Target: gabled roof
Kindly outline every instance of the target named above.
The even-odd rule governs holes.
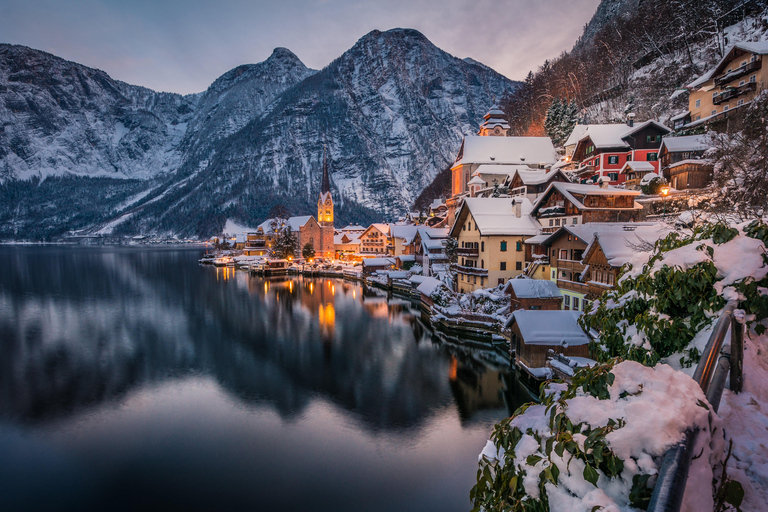
[[[300,227],[306,225],[309,220],[314,218],[311,216],[298,216],[294,217],[287,218],[287,223],[291,228],[292,231],[299,231]]]
[[[390,232],[390,228],[389,224],[378,223],[374,223],[364,230],[364,232],[360,235],[361,237],[373,229],[377,230],[388,236]]]
[[[504,175],[512,177],[517,170],[534,170],[527,165],[523,164],[480,164],[472,174],[476,176],[483,174]]]
[[[525,345],[576,346],[588,344],[590,339],[578,323],[580,312],[563,310],[515,310],[504,326],[509,328],[513,323],[517,323]]]
[[[614,124],[588,125],[586,130],[584,130],[578,142],[585,141],[588,137],[597,148],[621,148],[630,147],[630,145],[625,139],[637,132],[651,125],[654,125],[667,133],[672,132],[669,128],[655,120],[650,120],[635,124],[631,127],[626,124]]]
[[[527,164],[531,165],[552,164],[558,160],[558,156],[549,137],[499,137],[465,136],[455,164]]]
[[[564,147],[566,147],[577,144],[582,137],[587,128],[593,125],[580,124],[576,124],[568,138],[564,144]]]
[[[471,215],[479,231],[482,236],[495,235],[537,235],[540,230],[537,221],[530,216],[532,206],[530,201],[522,196],[514,198],[466,198],[461,208],[456,216],[456,220],[451,230],[451,236],[457,237],[468,215]],[[521,202],[521,217],[516,217],[514,201]]]
[[[480,176],[476,175],[466,184],[471,185],[485,185],[485,182]]]
[[[341,227],[341,231],[357,231],[364,232],[366,228],[362,226],[358,225],[348,225],[342,228]]]
[[[736,49],[755,54],[762,55],[768,54],[768,41],[760,42],[746,42],[736,43],[729,47],[726,51],[723,58],[713,67],[685,87],[689,89],[693,89],[702,85],[711,79],[723,69],[726,63],[730,62],[733,58],[733,54]]]
[[[584,253],[582,261],[587,261],[599,245],[610,265],[614,267],[620,267],[631,260],[634,255],[642,251],[642,246],[653,245],[657,241],[675,230],[664,223],[636,223],[636,225],[628,224],[622,226],[634,228],[630,230],[598,228],[594,231],[592,240]]]
[[[334,236],[334,244],[339,245],[360,244],[360,233],[343,232]]]
[[[534,169],[528,170],[517,170],[514,175],[510,177],[510,182],[514,181],[515,176],[520,177],[520,178],[524,185],[537,185],[551,181],[559,174],[566,182],[570,181],[562,170],[558,169],[548,171],[542,169],[538,170]]]
[[[412,241],[418,232],[419,226],[413,225],[391,225],[390,228],[390,235],[394,238],[399,238],[403,239],[404,243],[408,244]]]
[[[700,135],[695,135],[676,137],[664,137],[662,140],[662,148],[666,147],[668,152],[701,151],[707,150],[709,147],[709,136],[705,134]]]
[[[578,199],[572,194],[587,195],[610,195],[608,196],[626,195],[637,196],[641,192],[618,188],[611,186],[601,187],[597,185],[582,184],[558,182],[552,182],[547,189],[536,201],[530,215],[535,215],[546,201],[550,193],[554,190],[558,191],[580,210],[599,209],[606,209],[603,207],[587,207]],[[633,209],[642,209],[641,205],[635,203]]]
[[[554,281],[538,279],[516,279],[509,279],[504,288],[504,292],[509,292],[510,288],[514,291],[514,295],[518,298],[557,298],[562,297],[562,293]]]
[[[607,233],[612,232],[619,233],[625,236],[631,236],[637,229],[641,229],[641,233],[646,229],[651,229],[659,224],[654,222],[631,222],[625,223],[598,222],[564,226],[548,236],[548,238],[541,244],[548,246],[553,243],[564,234],[570,234],[574,236],[585,244],[587,250],[593,241],[596,233]]]
[[[362,260],[363,267],[385,266],[396,265],[396,259],[394,258],[381,257],[383,258],[366,258]]]
[[[649,162],[640,160],[642,161],[627,161],[621,169],[619,173],[625,173],[630,170],[636,172],[651,172],[655,171],[654,166]]]

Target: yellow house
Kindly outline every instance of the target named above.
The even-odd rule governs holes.
[[[689,121],[687,116],[675,120],[676,130],[678,122],[686,127],[692,127],[705,123],[709,123],[726,118],[729,112],[749,103],[765,86],[768,81],[768,67],[762,68],[762,57],[768,54],[768,42],[757,42],[737,43],[730,47],[719,63],[693,82],[686,86],[689,90]]]
[[[481,288],[497,286],[522,273],[525,266],[525,248],[523,243],[526,238],[537,235],[540,231],[539,223],[530,216],[532,205],[528,198],[517,197],[513,198],[466,198],[458,213],[449,235],[458,241],[458,260],[455,266],[457,273],[457,288],[459,292],[471,292]]]

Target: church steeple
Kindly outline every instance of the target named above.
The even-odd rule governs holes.
[[[323,175],[322,178],[321,193],[326,193],[326,192],[330,193],[330,182],[328,170],[327,159],[327,149],[324,145]]]
[[[484,117],[484,121],[480,128],[478,135],[485,136],[506,136],[510,128],[509,124],[505,118],[505,113],[495,104]]]
[[[320,195],[318,201],[318,223],[322,226],[333,226],[334,219],[333,202],[330,189],[330,181],[327,158],[327,149],[324,145],[323,170]]]

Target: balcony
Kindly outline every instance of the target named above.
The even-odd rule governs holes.
[[[452,270],[462,274],[473,276],[486,277],[488,276],[488,270],[486,269],[474,267],[470,267],[458,265],[451,265]]]
[[[477,257],[479,254],[479,249],[477,248],[473,248],[459,247],[457,250],[457,255],[459,256],[470,257]]]
[[[738,87],[733,88],[729,88],[724,91],[713,98],[713,103],[717,105],[744,94],[754,91],[756,87],[755,83],[750,82]]]
[[[714,83],[717,87],[726,84],[751,72],[761,68],[761,60],[755,60],[737,68],[726,74],[715,78]]]
[[[584,271],[585,265],[580,261],[575,260],[557,259],[557,270],[568,270],[580,273]]]
[[[557,279],[557,287],[562,289],[585,294],[589,293],[589,286],[585,283],[576,282],[562,279]]]

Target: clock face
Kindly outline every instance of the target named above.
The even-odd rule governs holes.
[[[494,133],[499,134],[500,134],[501,130],[498,126],[494,128]]]

